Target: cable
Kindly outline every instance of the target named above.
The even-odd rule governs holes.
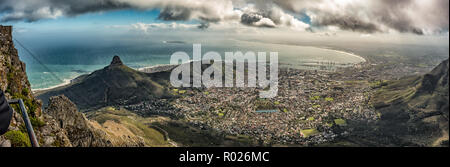
[[[15,40],[29,55],[33,57],[32,58],[36,61],[50,73],[54,78],[63,83],[64,81],[61,79],[55,74],[43,63],[27,48],[18,40],[15,38],[12,39]]]

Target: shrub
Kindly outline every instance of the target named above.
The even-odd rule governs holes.
[[[335,119],[334,122],[336,125],[343,126],[347,125],[346,121],[342,119]]]
[[[319,133],[319,132],[318,130],[313,128],[314,129],[306,129],[300,130],[300,132],[304,138],[308,138],[307,137],[315,135]]]
[[[25,95],[20,94],[16,93],[14,94],[13,95],[13,99],[22,99],[24,103],[24,104],[27,108],[27,113],[33,115],[34,115],[34,114],[39,107],[38,103],[32,99],[29,98]],[[24,93],[23,90],[22,93]],[[28,91],[27,89],[26,91]]]
[[[375,81],[371,83],[370,82],[370,87],[374,89],[380,88],[388,85],[388,82],[385,80],[377,80],[379,81]]]
[[[320,96],[313,96],[309,98],[311,99],[310,100],[314,101],[315,100],[319,100],[320,98]]]
[[[42,120],[38,118],[34,117],[29,117],[31,123],[34,128],[41,127],[45,125],[45,122]]]
[[[23,96],[27,96],[30,92],[27,88],[23,88],[22,90],[22,94]]]
[[[20,131],[8,131],[8,132],[4,134],[5,138],[11,141],[12,146],[15,147],[30,147],[31,145],[31,144],[29,140],[28,136]]]
[[[270,110],[278,108],[274,105],[276,104],[274,104],[269,101],[264,99],[259,99],[261,100],[258,100],[255,102],[256,110]]]

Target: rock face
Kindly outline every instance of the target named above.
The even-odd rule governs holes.
[[[101,125],[94,121],[88,120],[83,113],[79,112],[75,104],[70,101],[66,96],[61,95],[59,96],[55,96],[50,98],[48,107],[45,111],[45,113],[52,116],[59,124],[59,126],[67,132],[67,135],[72,145],[76,147],[114,147],[118,146],[123,147],[133,147],[144,146],[144,142],[142,138],[135,137],[131,137],[126,135],[116,135],[109,133],[108,129],[104,129]],[[127,129],[123,128],[120,130],[125,133]],[[111,126],[118,129],[122,126]],[[110,120],[110,124],[116,124],[116,123]]]
[[[26,71],[26,67],[24,63],[19,59],[18,53],[14,46],[12,39],[12,26],[0,26],[0,88],[5,91],[6,97],[9,98],[16,96],[24,96],[33,100],[31,90],[30,84],[27,78]],[[36,114],[40,114],[40,109],[39,106],[36,110]]]
[[[12,39],[12,26],[0,26],[0,87],[5,93],[6,99],[14,99],[18,98],[23,99],[40,146],[47,147],[64,147],[79,146],[83,147],[94,146],[144,146],[143,141],[139,139],[119,138],[108,134],[104,131],[95,127],[98,123],[89,121],[82,113],[78,112],[77,107],[66,96],[60,96],[52,97],[46,111],[42,112],[41,107],[42,105],[40,101],[34,98],[25,70],[25,64],[19,58],[18,53],[14,46]],[[5,135],[0,136],[0,147],[30,146],[26,130],[23,129],[24,123],[22,117],[15,110],[8,131]],[[119,57],[114,57],[111,67],[120,68],[124,66]]]
[[[39,117],[41,112],[41,105],[38,101],[34,99],[32,94],[30,84],[27,78],[26,71],[26,67],[24,63],[19,59],[18,53],[14,46],[12,39],[12,26],[0,26],[0,87],[5,93],[7,99],[16,98],[22,98],[26,102],[28,99],[28,107],[34,111],[29,112],[34,116]]]
[[[407,77],[397,81],[391,81],[374,95],[372,102],[381,114],[380,129],[384,135],[401,142],[399,145],[432,146],[448,146],[449,134],[449,60],[447,59],[440,64],[430,72],[422,76]]]
[[[117,66],[123,65],[123,64],[119,56],[115,55],[117,56],[114,56],[112,61],[110,65],[114,66],[115,65],[119,65]]]
[[[449,59],[447,59],[440,64],[429,73],[424,75],[422,81],[422,82],[418,90],[418,93],[432,93],[436,91],[446,91],[444,90],[438,90],[439,88],[443,89],[447,88],[447,92],[448,92],[449,84]]]
[[[103,147],[112,146],[111,142],[106,139],[104,132],[94,129],[85,116],[77,110],[76,106],[65,96],[56,96],[50,98],[48,106],[45,113],[53,117],[59,124],[61,128],[67,131],[67,135],[73,146],[80,147]]]
[[[4,26],[0,25],[0,87],[5,93],[6,99],[14,99],[19,98],[23,100],[28,111],[31,122],[35,130],[36,136],[41,146],[71,146],[70,142],[65,134],[65,131],[58,126],[54,120],[41,112],[41,104],[38,100],[34,98],[26,73],[26,66],[19,58],[18,53],[14,46],[12,38],[12,26]],[[26,131],[22,127],[24,123],[22,118],[17,111],[13,112],[13,116],[8,130],[10,133],[19,134],[26,134]],[[13,135],[6,135],[0,136],[0,146],[16,146],[17,143],[11,142],[13,141],[26,143],[28,139],[21,140],[8,138]]]
[[[39,131],[35,131],[37,136],[40,136],[40,139],[39,139],[41,146],[46,147],[72,147],[72,145],[67,135],[67,131],[61,128],[58,122],[50,116],[46,114],[43,114],[44,120],[46,125],[40,128],[39,127]]]

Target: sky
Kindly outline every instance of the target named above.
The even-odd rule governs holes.
[[[272,40],[295,39],[308,41],[321,40],[327,41],[334,40],[350,40],[354,42],[361,40],[366,40],[405,43],[412,42],[441,43],[448,40],[449,32],[449,0],[295,0],[0,0],[0,25],[14,25],[14,37],[35,50],[45,48],[76,44],[97,45],[111,43],[111,41],[132,43],[150,39],[165,41],[182,41],[188,39],[203,43],[219,39],[242,38],[264,40]]]
[[[288,28],[299,31],[318,31],[331,28],[362,33],[386,33],[394,31],[404,33],[410,33],[421,35],[448,33],[449,12],[448,8],[449,4],[448,0],[359,0],[0,0],[0,19],[2,23],[20,24],[25,22],[30,23],[43,23],[41,24],[21,24],[25,27],[30,26],[48,28],[54,24],[64,24],[75,27],[92,26],[97,24],[106,25],[143,23],[151,24],[157,22],[181,21],[191,23],[198,23],[197,28],[206,29],[212,25],[219,27],[240,26],[239,24],[253,27],[270,28]]]

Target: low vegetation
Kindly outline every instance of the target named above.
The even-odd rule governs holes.
[[[152,118],[144,118],[139,116],[124,109],[117,109],[113,107],[106,107],[94,112],[88,113],[88,117],[92,120],[96,121],[108,130],[108,133],[112,135],[118,136],[120,132],[116,132],[108,128],[107,129],[108,125],[113,125],[123,127],[132,133],[134,136],[144,138],[145,146],[156,147],[163,147],[172,146],[165,138],[163,134],[156,129],[149,127],[153,120]],[[109,121],[113,121],[115,123],[107,122]]]
[[[336,125],[343,126],[347,125],[346,121],[343,119],[335,119],[334,122]]]
[[[257,99],[255,103],[256,109],[257,110],[270,110],[277,109],[276,105],[278,104],[276,104],[271,102],[271,101],[264,99],[258,99],[258,101]]]
[[[314,129],[308,129],[300,130],[300,132],[304,138],[305,138],[318,134],[319,132],[318,130],[313,128]]]
[[[224,136],[224,135],[211,129],[196,127],[193,126],[181,121],[172,120],[168,119],[169,120],[155,122],[151,125],[159,127],[164,130],[168,133],[171,140],[176,142],[182,146],[193,147],[219,146],[256,146],[254,139],[248,136],[242,135],[235,136],[233,135],[228,135]]]
[[[27,134],[17,130],[12,130],[14,131],[9,131],[3,135],[5,138],[11,141],[11,145],[14,147],[30,147],[31,145]]]

